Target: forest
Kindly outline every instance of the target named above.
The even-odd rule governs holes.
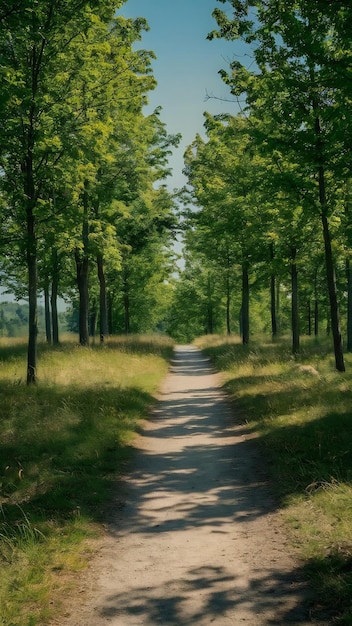
[[[27,383],[35,382],[37,363],[37,295],[44,297],[47,341],[59,343],[57,297],[64,298],[71,308],[81,345],[89,345],[90,337],[98,334],[102,343],[113,333],[164,332],[184,342],[204,333],[239,331],[246,345],[252,332],[292,333],[292,354],[300,353],[300,334],[331,334],[337,370],[344,371],[343,343],[352,350],[351,210],[350,29],[351,8],[344,2],[230,2],[232,12],[215,8],[216,29],[207,38],[240,39],[249,46],[250,68],[236,60],[219,72],[240,107],[237,116],[204,114],[205,139],[197,135],[185,154],[186,187],[170,193],[165,182],[169,173],[168,157],[181,138],[167,133],[160,108],[145,116],[144,109],[155,83],[152,70],[153,52],[135,48],[149,24],[142,18],[126,19],[119,12],[124,2],[64,2],[26,2],[2,2],[0,15],[2,88],[0,105],[1,127],[1,284],[29,302]],[[184,266],[180,269],[173,244],[177,235],[184,237]]]
[[[149,26],[144,18],[124,18],[122,1],[48,0],[12,2],[4,0],[0,3],[1,57],[0,242],[1,286],[28,302],[28,344],[27,383],[36,382],[39,294],[44,300],[46,341],[59,344],[58,298],[63,298],[71,310],[69,326],[78,333],[80,345],[87,346],[96,333],[103,344],[113,334],[160,332],[184,342],[205,333],[239,333],[247,345],[253,333],[291,334],[293,356],[300,353],[300,335],[330,335],[337,371],[345,371],[344,348],[352,350],[351,187],[351,8],[349,2],[218,1],[226,7],[213,9],[216,26],[207,38],[239,39],[247,45],[250,62],[244,65],[236,59],[219,72],[240,109],[236,116],[204,114],[205,138],[197,135],[185,153],[186,186],[171,193],[166,183],[169,172],[168,158],[181,136],[168,134],[160,107],[145,115],[148,94],[157,86],[152,69],[154,53],[136,46]],[[184,260],[180,268],[173,243],[182,235]]]
[[[277,504],[299,548],[305,574],[313,580],[321,609],[337,624],[351,624],[352,555],[350,522],[352,461],[351,398],[352,328],[352,6],[349,0],[214,0],[214,29],[207,34],[210,47],[215,38],[242,43],[247,53],[235,56],[218,71],[238,112],[233,115],[204,113],[204,134],[195,134],[184,154],[185,186],[169,191],[170,157],[181,141],[180,133],[169,133],[161,106],[151,111],[147,102],[157,86],[153,68],[155,53],[142,47],[149,26],[145,18],[124,17],[125,0],[0,0],[0,383],[2,399],[0,413],[1,464],[0,469],[0,622],[17,626],[45,625],[64,613],[66,599],[88,567],[91,543],[103,535],[107,502],[132,456],[134,436],[148,418],[173,356],[174,343],[196,343],[219,372],[237,417],[256,438],[276,490]]]

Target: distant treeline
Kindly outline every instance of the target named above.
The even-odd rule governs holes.
[[[28,332],[29,306],[27,303],[21,304],[18,302],[2,302],[0,305],[0,337],[18,337],[25,336]],[[45,335],[45,314],[44,307],[40,306],[38,308],[38,327],[39,335]],[[66,313],[64,312],[59,314],[59,322],[62,330],[66,330]]]

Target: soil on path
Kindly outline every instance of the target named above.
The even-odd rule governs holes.
[[[236,424],[232,410],[221,390],[220,378],[213,370],[208,360],[194,346],[177,346],[169,375],[165,381],[151,419],[136,443],[137,450],[131,470],[122,485],[124,506],[121,510],[121,485],[113,505],[114,511],[101,549],[92,564],[89,578],[89,593],[84,594],[86,601],[70,610],[66,620],[59,623],[69,626],[147,626],[168,625],[179,626],[232,625],[311,624],[308,594],[299,566],[292,556],[281,528],[280,518],[263,470],[257,446],[245,424]]]

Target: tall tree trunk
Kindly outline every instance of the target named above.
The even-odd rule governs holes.
[[[108,320],[108,331],[109,335],[112,335],[114,331],[113,324],[113,310],[114,298],[113,294],[109,290],[107,294],[107,300]]]
[[[227,268],[226,279],[226,322],[227,336],[231,335],[231,319],[230,312],[231,298],[230,279],[229,272],[229,268]]]
[[[59,342],[59,336],[58,313],[58,308],[57,304],[58,294],[59,268],[58,256],[56,248],[54,248],[52,254],[52,260],[53,272],[51,290],[51,304],[52,326],[53,344],[58,346]]]
[[[89,337],[88,322],[89,304],[88,281],[88,257],[80,258],[80,251],[76,251],[75,255],[77,275],[77,283],[79,294],[79,342],[81,346],[89,346]]]
[[[336,282],[331,240],[328,221],[325,210],[322,210],[321,216],[323,228],[326,266],[328,288],[330,305],[330,310],[331,328],[333,337],[335,360],[336,369],[339,371],[344,372],[345,368],[342,344],[342,339],[340,329]],[[320,167],[319,184],[321,196],[325,197],[324,171]],[[322,205],[324,208],[325,204],[325,200],[323,200]]]
[[[88,251],[89,231],[88,208],[88,183],[86,182],[83,194],[83,216],[82,233],[83,251],[76,249],[75,254],[77,277],[77,282],[79,294],[79,342],[81,346],[89,346],[89,264]]]
[[[249,280],[248,265],[245,261],[242,266],[242,304],[241,308],[242,316],[242,341],[246,346],[249,342]]]
[[[279,335],[280,329],[280,281],[279,278],[276,282],[276,315],[277,331]]]
[[[49,286],[47,280],[45,281],[44,290],[44,299],[45,319],[46,341],[50,344],[52,343],[51,316],[50,305]]]
[[[97,326],[98,318],[98,309],[96,300],[95,299],[90,303],[89,318],[89,335],[94,339],[95,339]]]
[[[317,337],[319,333],[319,308],[318,295],[318,291],[317,280],[318,270],[316,270],[314,278],[314,336]]]
[[[104,269],[104,263],[102,255],[97,255],[97,263],[98,275],[100,287],[100,295],[99,299],[100,309],[100,342],[103,343],[108,337],[108,313],[107,302],[106,283]]]
[[[51,306],[52,324],[52,328],[53,344],[58,346],[59,342],[59,335],[58,312],[57,302],[58,294],[58,287],[57,282],[54,278],[52,282],[51,299]]]
[[[298,275],[296,261],[296,248],[291,248],[291,315],[292,337],[292,353],[295,355],[299,354],[300,347],[299,324],[298,290]]]
[[[208,335],[209,334],[213,334],[214,329],[213,320],[213,310],[212,293],[212,289],[210,272],[208,272],[207,279],[207,322],[206,327]]]
[[[316,296],[314,303],[314,336],[317,337],[318,337],[319,333],[319,305],[317,297]]]
[[[346,261],[346,267],[347,289],[347,351],[352,353],[352,270],[351,265],[349,257]]]
[[[29,222],[29,232],[27,257],[28,275],[29,307],[29,328],[27,364],[27,384],[31,384],[36,382],[37,352],[37,336],[38,332],[37,321],[37,270],[36,237],[34,231],[34,217]]]
[[[128,271],[126,267],[124,267],[123,274],[123,297],[124,313],[124,317],[125,333],[126,335],[130,334],[130,303],[129,290]]]
[[[309,298],[308,297],[307,304],[307,330],[308,336],[311,336],[312,332],[311,315],[311,303]]]
[[[31,125],[29,132],[28,144],[29,144],[28,154],[22,167],[24,178],[24,189],[26,200],[27,240],[27,260],[28,282],[29,313],[28,334],[27,371],[27,384],[32,384],[36,382],[37,352],[37,336],[38,332],[37,321],[37,249],[36,222],[34,213],[35,199],[35,191],[33,167],[33,129]]]
[[[327,212],[324,162],[321,125],[319,115],[315,120],[315,131],[317,139],[317,154],[320,164],[318,168],[319,194],[325,253],[325,259],[330,308],[331,330],[332,328],[336,369],[341,372],[345,371],[345,368],[340,327],[335,271]],[[313,101],[313,108],[318,111],[317,103]]]
[[[270,257],[272,269],[271,273],[270,282],[270,291],[271,313],[271,317],[272,337],[274,338],[278,335],[277,318],[276,295],[276,277],[273,269],[274,251],[274,244],[272,241],[270,244]]]

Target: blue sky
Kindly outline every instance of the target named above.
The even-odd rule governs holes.
[[[221,98],[231,100],[231,94],[217,72],[222,68],[227,69],[230,59],[238,58],[239,44],[222,40],[207,41],[207,34],[217,26],[211,12],[217,7],[224,9],[225,5],[219,3],[215,0],[128,0],[118,12],[127,17],[145,17],[151,29],[144,34],[141,47],[155,52],[157,59],[153,64],[154,75],[158,83],[156,90],[150,94],[150,105],[153,109],[158,106],[162,107],[161,119],[165,122],[169,133],[181,133],[183,137],[181,144],[170,160],[170,165],[173,169],[173,176],[168,180],[170,189],[181,186],[186,182],[182,174],[184,150],[193,140],[197,132],[204,135],[203,122],[203,112],[207,111],[213,114],[224,112],[235,114],[238,110],[236,104],[215,99],[206,100],[207,94]]]

